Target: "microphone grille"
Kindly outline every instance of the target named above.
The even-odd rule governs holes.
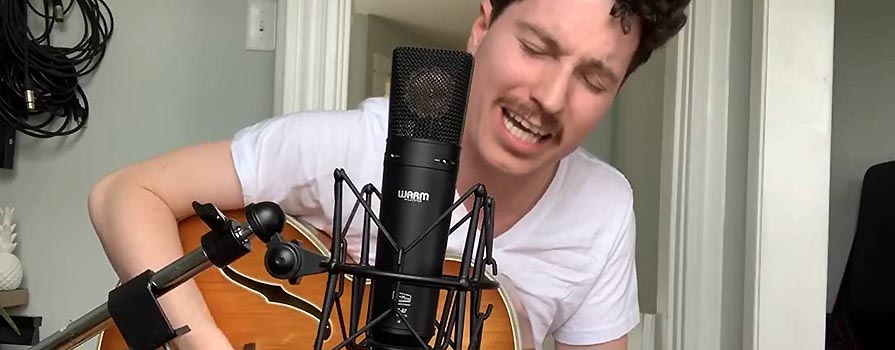
[[[390,97],[388,134],[390,138],[414,138],[454,144],[460,143],[464,122],[473,65],[473,56],[465,52],[426,48],[400,47],[393,50],[392,76]]]

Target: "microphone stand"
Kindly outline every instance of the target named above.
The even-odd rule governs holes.
[[[448,292],[440,320],[436,320],[435,346],[429,346],[411,327],[406,327],[418,340],[418,349],[431,350],[463,349],[463,334],[469,334],[468,350],[480,350],[485,320],[489,318],[493,304],[481,311],[481,291],[500,287],[498,283],[485,276],[486,268],[490,268],[492,275],[497,275],[497,265],[492,255],[493,237],[494,201],[481,184],[472,187],[453,204],[437,221],[446,220],[451,212],[469,198],[475,198],[473,209],[449,230],[452,234],[464,222],[470,222],[458,274],[431,278],[402,273],[400,257],[397,272],[378,270],[368,262],[371,225],[380,228],[387,239],[380,244],[390,244],[402,256],[433,231],[434,224],[407,247],[399,248],[372,210],[372,198],[382,196],[371,183],[359,191],[343,169],[335,169],[334,174],[335,205],[331,257],[327,258],[304,248],[296,241],[287,241],[281,235],[285,222],[285,215],[277,204],[270,202],[251,204],[245,208],[247,225],[226,217],[213,205],[193,202],[193,207],[199,217],[211,230],[202,236],[201,246],[156,272],[147,270],[109,292],[109,300],[33,346],[28,350],[70,350],[82,344],[113,324],[118,328],[130,350],[170,349],[169,342],[190,331],[188,325],[173,330],[158,302],[158,298],[212,266],[223,268],[249,253],[251,249],[251,236],[255,235],[266,245],[265,268],[271,276],[297,284],[303,276],[328,272],[322,315],[313,349],[321,350],[330,330],[327,323],[335,305],[339,305],[343,292],[342,281],[345,275],[353,275],[359,282],[352,288],[348,335],[331,350],[350,349],[371,349],[370,338],[357,343],[358,338],[391,313],[402,319],[402,323],[408,325],[407,319],[398,310],[397,292],[390,310],[378,316],[368,314],[363,327],[359,327],[365,280],[372,279],[396,281],[398,291],[402,284],[442,289]],[[360,263],[346,263],[345,235],[360,205],[364,208],[363,236]],[[344,227],[342,220],[342,185],[347,185],[357,200]],[[344,316],[339,310],[338,318],[344,325]],[[463,314],[469,303],[468,315]]]
[[[256,235],[264,242],[281,233],[285,220],[283,212],[276,204],[269,202],[251,204],[245,208],[248,224],[242,224],[225,216],[213,205],[193,202],[193,207],[199,217],[211,230],[202,236],[201,247],[192,251],[156,272],[148,270],[126,282],[109,292],[108,302],[100,305],[29,349],[34,350],[66,350],[77,347],[114,323],[117,327],[131,350],[152,350],[160,348],[169,348],[169,342],[189,331],[188,325],[173,330],[158,302],[158,298],[212,266],[223,267],[237,260],[251,251],[251,235]]]
[[[296,242],[268,242],[268,256],[264,264],[271,275],[294,284],[302,277],[313,273],[328,273],[321,318],[313,347],[314,350],[324,350],[323,344],[331,332],[327,324],[336,305],[338,322],[349,330],[343,329],[343,340],[328,350],[370,350],[375,347],[370,338],[358,339],[390,314],[397,316],[417,340],[417,345],[407,350],[480,350],[484,325],[493,310],[493,305],[488,305],[482,310],[482,290],[499,288],[498,282],[484,275],[489,270],[494,277],[498,274],[496,262],[492,255],[495,203],[481,183],[473,186],[447,210],[425,231],[406,247],[398,247],[394,238],[382,224],[372,207],[372,197],[382,198],[376,186],[368,184],[360,190],[351,180],[344,169],[338,168],[333,173],[335,198],[332,229],[331,258],[325,259],[299,247]],[[399,293],[395,293],[390,309],[379,315],[367,314],[365,319],[361,317],[362,300],[366,297],[364,287],[366,280],[395,281],[399,292],[402,284],[433,288],[448,291],[440,319],[435,322],[435,345],[431,346],[412,328],[403,313],[399,312]],[[469,223],[458,274],[435,277],[418,276],[402,272],[402,257],[428,235],[432,233],[437,222],[449,219],[449,215],[469,198],[474,198],[473,209],[450,229],[448,234],[455,232],[465,221]],[[388,244],[399,253],[398,271],[383,271],[368,263],[371,230],[374,226],[380,229],[386,239],[376,244]],[[346,233],[359,208],[363,206],[363,224],[360,262],[354,263],[346,262]],[[343,284],[345,275],[352,275],[355,279],[351,292],[351,302],[347,324],[342,312],[341,299],[345,291]],[[356,200],[345,224],[342,219],[343,188],[346,184]],[[273,249],[274,244],[291,246],[291,249]],[[463,347],[464,334],[469,336],[468,348]],[[365,321],[365,325],[359,329],[360,321]]]

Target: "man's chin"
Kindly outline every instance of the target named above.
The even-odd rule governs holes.
[[[497,159],[488,159],[489,162],[492,168],[504,174],[514,176],[524,176],[534,174],[539,168],[539,163],[530,160],[522,159],[505,153],[499,157],[494,157]]]
[[[514,154],[507,149],[495,143],[485,143],[487,144],[469,145],[471,151],[473,148],[478,155],[469,159],[471,160],[476,159],[480,164],[468,164],[481,169],[477,170],[483,174],[490,173],[496,175],[500,175],[518,177],[524,177],[538,172],[541,167],[549,162],[543,159],[535,159],[524,157]]]

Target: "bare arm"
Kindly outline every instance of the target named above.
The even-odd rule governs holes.
[[[88,205],[90,218],[113,268],[122,280],[126,280],[148,269],[158,270],[183,255],[177,227],[177,221],[194,213],[191,206],[192,201],[208,202],[226,210],[244,206],[240,185],[233,165],[228,141],[186,147],[124,168],[109,175],[96,184],[89,195]],[[189,325],[192,331],[178,341],[178,346],[185,349],[203,349],[226,350],[232,347],[215,324],[194,282],[190,281],[173,290],[160,299],[161,303],[173,326]]]
[[[561,343],[557,341],[555,344],[555,350],[627,350],[627,338],[625,335],[620,338],[606,343],[591,345],[586,345],[582,346],[578,345],[570,345]]]

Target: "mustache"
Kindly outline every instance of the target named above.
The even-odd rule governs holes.
[[[547,112],[536,102],[528,99],[524,99],[512,96],[505,96],[497,99],[497,103],[516,113],[521,117],[531,120],[533,116],[537,120],[539,125],[552,133],[557,133],[560,129],[560,122],[556,115]]]
[[[497,103],[506,106],[522,116],[530,116],[534,115],[544,117],[553,117],[547,114],[540,105],[530,100],[509,96],[498,98]]]

